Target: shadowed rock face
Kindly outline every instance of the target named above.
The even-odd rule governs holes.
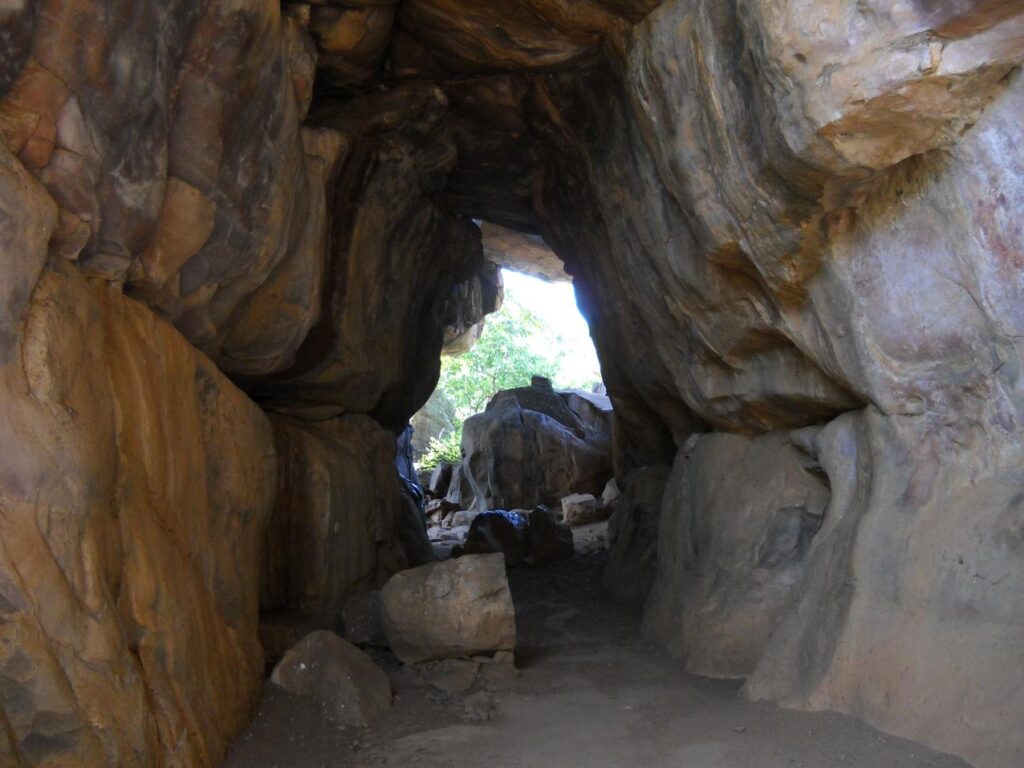
[[[609,434],[584,419],[568,405],[576,394],[554,392],[548,379],[535,377],[533,386],[501,391],[494,396],[484,412],[470,417],[464,424],[462,447],[463,460],[452,479],[448,499],[464,506],[473,497],[473,508],[482,511],[494,509],[530,509],[540,505],[557,506],[563,498],[574,493],[600,494],[611,474],[611,447]],[[469,487],[466,493],[462,489],[463,482]]]
[[[658,479],[636,487],[612,575],[624,599],[641,601],[654,574],[646,627],[699,672],[748,675],[746,694],[796,707],[840,710],[990,768],[1016,768],[1024,759],[1020,512],[1022,280],[1024,9],[1016,2],[693,0],[434,0],[315,2],[25,0],[0,7],[0,649],[0,762],[40,766],[216,764],[256,698],[261,664],[255,618],[262,585],[263,607],[335,614],[349,588],[373,586],[404,563],[392,439],[432,392],[442,350],[465,347],[501,299],[496,264],[571,276],[595,341],[612,402],[615,475]],[[490,498],[463,466],[454,494]],[[287,529],[290,549],[260,553],[260,540]],[[654,499],[672,464],[659,516]]]

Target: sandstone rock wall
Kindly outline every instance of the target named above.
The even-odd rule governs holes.
[[[2,361],[0,511],[3,534],[0,546],[0,694],[6,738],[0,742],[0,762],[43,766],[156,765],[217,765],[230,736],[250,717],[261,688],[262,654],[257,638],[259,543],[273,497],[275,453],[267,417],[168,324],[106,284],[86,281],[74,267],[59,259],[46,263],[48,240],[58,226],[57,205],[5,150],[0,150],[0,232],[4,256]]]
[[[394,469],[394,437],[366,416],[350,416],[314,425],[286,417],[272,418],[280,466],[276,504],[264,537],[264,566],[262,570],[262,605],[265,610],[292,611],[326,617],[329,622],[338,623],[346,597],[358,589],[377,588],[406,562],[398,540],[400,513],[398,479]]]
[[[591,327],[613,404],[615,475],[676,461],[660,517],[657,584],[647,610],[648,629],[707,674],[749,674],[747,694],[805,708],[837,709],[993,768],[1017,767],[1024,759],[1020,509],[1022,268],[1024,11],[1019,3],[835,2],[828,0],[520,0],[483,6],[466,0],[387,0],[350,8],[329,3],[275,2],[36,0],[0,9],[0,516],[0,633],[0,758],[36,765],[213,764],[253,703],[260,664],[255,634],[258,557],[278,477],[273,545],[266,548],[265,603],[332,614],[349,584],[371,583],[392,566],[403,506],[394,496],[393,437],[431,394],[443,345],[469,340],[499,293],[473,218],[515,229],[518,243],[540,234],[563,261]],[[579,435],[557,419],[505,402],[514,460],[542,475]],[[480,451],[474,470],[463,464],[455,494],[502,506],[497,488],[517,482],[507,466]],[[649,514],[626,531],[614,572],[648,578],[652,547]],[[791,541],[793,508],[820,515],[820,476],[831,489],[816,533],[801,524],[789,559],[766,565],[764,541]],[[559,428],[551,445],[520,440],[526,412]],[[268,420],[217,368],[275,416],[280,475]],[[607,465],[580,453],[577,469]]]
[[[803,586],[806,555],[823,521],[830,496],[828,481],[812,459],[793,443],[786,432],[775,432],[754,438],[720,432],[696,436],[679,452],[663,498],[657,541],[657,577],[645,609],[644,634],[683,659],[689,671],[706,676],[743,678],[750,674],[761,657],[766,642]]]
[[[813,439],[834,490],[825,525],[809,553],[805,584],[796,607],[775,632],[745,689],[752,698],[771,698],[793,707],[847,711],[890,730],[965,756],[977,765],[1012,766],[1024,755],[1021,688],[1015,671],[1024,659],[1020,643],[1022,604],[1018,587],[1024,577],[1020,547],[1019,446],[1004,433],[972,423],[937,429],[921,417],[887,417],[873,409],[842,417]]]
[[[545,234],[565,258],[592,324],[610,392],[670,428],[680,446],[695,428],[751,435],[830,422],[829,435],[853,418],[872,425],[868,435],[844,440],[842,450],[866,457],[827,471],[834,496],[802,565],[807,575],[788,586],[792,607],[778,603],[756,635],[769,644],[748,646],[733,671],[754,670],[747,692],[794,706],[840,710],[988,766],[1018,764],[1024,721],[1005,671],[1020,668],[1020,649],[1008,640],[1020,631],[1020,607],[1000,586],[1022,577],[1005,472],[1020,446],[1020,238],[1022,86],[1017,70],[1024,56],[1021,12],[981,7],[951,20],[916,3],[886,5],[668,2],[637,27],[624,61],[612,60],[583,76],[556,75],[538,85],[535,127],[550,153],[544,183],[535,202]],[[674,597],[677,611],[701,611],[707,563],[684,549],[695,534],[682,528],[676,543],[660,541],[659,579],[678,573],[670,558],[701,562],[697,578]],[[670,510],[676,518],[715,514],[719,481],[707,476],[693,489],[704,501],[680,501]],[[786,477],[778,456],[760,480],[736,466],[735,493],[753,493]],[[681,641],[678,627],[664,637],[703,671],[715,671],[720,662],[702,657],[701,636]],[[730,536],[737,507],[705,530],[736,558],[748,546]],[[727,601],[716,618],[693,623],[701,635],[734,636]],[[969,564],[982,549],[1000,576],[992,578]],[[655,625],[664,608],[657,588],[647,616]],[[836,497],[851,482],[863,491],[847,503]],[[766,521],[778,506],[768,496],[756,513]],[[753,622],[761,610],[756,601],[735,614]],[[951,659],[972,647],[962,676]]]

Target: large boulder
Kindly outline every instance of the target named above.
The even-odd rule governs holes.
[[[557,522],[551,512],[545,507],[541,506],[527,513],[528,527],[528,546],[526,562],[531,565],[541,565],[573,557],[575,552],[573,532],[569,526]]]
[[[211,765],[221,761],[229,738],[243,728],[258,702],[264,670],[258,634],[259,545],[274,499],[275,449],[268,418],[167,322],[104,283],[89,284],[68,261],[53,261],[42,271],[47,230],[57,219],[54,205],[0,147],[0,208],[13,214],[0,223],[0,251],[5,255],[0,297],[0,512],[3,544],[0,548],[0,731],[0,764],[86,768],[120,763]]]
[[[830,494],[828,483],[809,456],[782,431],[754,438],[723,434],[695,436],[678,455],[665,491],[658,535],[657,577],[645,610],[644,633],[684,660],[687,669],[696,674],[718,677],[746,677],[755,669],[768,639],[791,606],[802,585],[809,547],[822,525]]]
[[[391,707],[392,695],[389,678],[366,653],[332,632],[322,630],[310,633],[289,650],[275,667],[271,676],[271,682],[293,694],[312,698],[319,703],[326,718],[334,723],[356,727],[366,727]]]
[[[558,394],[589,431],[596,434],[611,436],[613,430],[612,421],[614,411],[611,399],[606,395],[579,389],[559,390]]]
[[[382,616],[386,636],[395,655],[406,664],[449,657],[470,656],[480,653],[514,650],[516,637],[514,609],[506,575],[504,555],[499,554],[470,555],[401,572],[392,577],[381,591]]]
[[[472,489],[477,509],[530,509],[541,504],[555,506],[564,497],[577,492],[600,494],[611,473],[611,445],[608,436],[597,432],[580,419],[559,395],[552,390],[547,379],[539,379],[533,386],[498,392],[483,412],[466,420],[463,435],[463,471]]]
[[[504,554],[506,565],[515,565],[522,561],[528,550],[528,518],[522,512],[498,510],[479,514],[471,522],[462,552],[467,555],[497,553]]]

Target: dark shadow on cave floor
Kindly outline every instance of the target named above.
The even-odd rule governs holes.
[[[326,723],[314,704],[268,688],[258,718],[232,746],[226,765],[230,768],[323,768],[397,766],[458,766],[462,768],[818,768],[968,768],[962,760],[936,754],[919,745],[880,733],[856,720],[838,715],[791,712],[738,698],[739,683],[697,679],[682,672],[678,663],[640,639],[638,614],[604,599],[600,579],[606,555],[600,545],[600,526],[581,531],[590,543],[576,559],[538,568],[516,567],[509,574],[517,611],[520,677],[503,689],[482,695],[491,706],[490,719],[480,720],[481,707],[464,707],[465,694],[451,695],[433,689],[387,655],[376,656],[392,677],[396,695],[395,707],[375,728],[361,732]]]

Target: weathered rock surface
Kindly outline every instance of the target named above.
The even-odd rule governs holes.
[[[322,615],[336,623],[340,621],[347,598],[358,591],[380,587],[394,572],[410,565],[411,549],[402,542],[403,516],[414,514],[405,509],[394,466],[395,437],[366,416],[347,416],[314,425],[281,415],[272,417],[279,461],[277,501],[264,536],[261,606],[265,611],[296,611]],[[428,549],[424,527],[422,538]]]
[[[566,497],[562,498],[560,506],[561,510],[560,521],[572,526],[586,525],[595,522],[597,517],[597,504],[595,495],[589,494],[572,494]]]
[[[46,766],[161,765],[175,761],[212,767],[222,758],[227,738],[245,726],[259,696],[263,664],[257,633],[259,542],[273,500],[275,468],[273,439],[266,417],[168,324],[106,284],[87,282],[74,267],[58,259],[45,265],[48,241],[58,226],[57,205],[8,153],[0,147],[0,253],[4,253],[0,300],[3,314],[0,335],[0,517],[3,533],[0,549],[0,689],[5,735],[0,741],[0,763]]]
[[[466,420],[463,435],[463,476],[469,483],[477,509],[514,509],[531,508],[541,504],[558,505],[562,498],[576,492],[600,493],[611,473],[611,446],[607,435],[600,434],[578,417],[545,380],[534,386],[497,393],[484,412]],[[461,493],[458,501],[465,502]]]
[[[986,766],[1013,766],[1021,760],[1021,708],[996,678],[1020,666],[1019,653],[1005,641],[1019,626],[1020,609],[1006,596],[998,607],[953,574],[981,508],[995,531],[1009,506],[999,468],[1019,448],[1019,383],[1019,269],[1020,153],[1022,85],[1014,70],[1023,60],[1021,8],[900,4],[880,13],[865,4],[665,2],[637,28],[623,64],[611,61],[581,78],[560,72],[537,85],[548,112],[533,125],[551,152],[536,207],[546,241],[564,258],[593,331],[610,391],[634,457],[663,452],[665,426],[680,445],[695,427],[751,434],[824,423],[869,404],[880,434],[895,434],[861,453],[891,467],[884,485],[852,502],[866,533],[851,523],[830,540],[842,551],[855,550],[829,588],[847,585],[853,598],[847,603],[821,595],[821,576],[802,580],[798,608],[777,627],[749,691],[795,706],[836,709]],[[946,674],[953,650],[972,637],[971,672]],[[1019,584],[1020,577],[1006,546],[978,544]],[[945,538],[901,538],[912,520],[946,532]],[[838,481],[830,476],[834,496],[822,530],[828,532]],[[806,567],[811,572],[819,546],[812,544]]]
[[[558,391],[559,395],[590,432],[601,435],[611,436],[613,431],[613,405],[610,398],[604,395],[576,389]]]
[[[665,488],[670,469],[664,465],[654,465],[636,470],[625,479],[626,492],[615,500],[615,509],[608,522],[607,544],[609,551],[609,561],[602,578],[605,589],[616,601],[640,608],[644,606],[657,573],[658,531]]]
[[[830,495],[828,483],[809,456],[791,442],[786,432],[775,432],[755,438],[725,434],[696,436],[678,455],[665,491],[657,540],[657,576],[644,613],[644,634],[683,659],[689,672],[712,677],[747,677],[761,657],[767,639],[790,609],[802,585],[808,551],[821,526]]]
[[[437,198],[455,161],[455,148],[446,120],[447,99],[439,89],[424,84],[368,96],[355,105],[341,103],[318,110],[312,119],[322,128],[346,135],[353,149],[334,186],[335,210],[318,320],[296,349],[294,363],[271,377],[243,378],[244,387],[264,406],[318,420],[350,412],[369,414],[387,428],[400,431],[429,396],[437,380],[446,331],[457,317],[468,326],[479,322],[492,305],[476,300],[478,292],[458,290],[461,283],[491,284],[494,270],[483,259],[479,230],[467,220],[452,215]],[[472,309],[458,309],[462,301],[472,301]]]
[[[479,339],[483,331],[486,316],[500,309],[504,299],[504,290],[501,270],[493,263],[487,260],[471,278],[454,286],[444,306],[443,322],[444,326],[444,343],[442,354],[448,356],[460,355],[470,350]]]
[[[1012,681],[1023,654],[1019,642],[1021,596],[1016,587],[1024,576],[1019,550],[1018,471],[1021,449],[996,427],[965,423],[943,431],[920,417],[890,417],[868,408],[802,436],[828,477],[833,491],[824,524],[808,554],[805,579],[798,603],[774,633],[745,690],[752,699],[771,698],[795,707],[842,710],[971,758],[978,765],[1012,766],[1024,753],[1021,689]]]
[[[393,652],[403,662],[410,663],[450,657],[471,656],[477,653],[511,650],[515,648],[515,615],[506,575],[503,554],[470,555],[401,572],[392,577],[381,591],[384,628]]]
[[[559,66],[578,60],[598,48],[602,36],[626,31],[628,21],[598,2],[584,2],[579,9],[546,0],[517,0],[506,5],[482,6],[467,0],[409,0],[401,5],[399,17],[402,27],[431,52],[435,60],[447,69],[458,72],[466,72]],[[644,3],[649,8],[653,2],[633,3],[633,10]]]
[[[481,227],[485,257],[491,262],[505,268],[553,282],[569,281],[569,278],[560,259],[543,241],[539,236],[527,234],[485,222]]]
[[[391,707],[392,699],[391,685],[387,675],[378,667],[368,655],[331,631],[317,631],[306,636],[281,659],[272,672],[271,682],[289,692],[301,696],[310,697],[319,703],[326,718],[335,723],[355,727],[366,727]]]
[[[462,552],[467,555],[501,553],[504,557],[506,565],[510,566],[520,563],[528,553],[529,541],[528,519],[522,512],[497,510],[478,514],[471,522]]]

